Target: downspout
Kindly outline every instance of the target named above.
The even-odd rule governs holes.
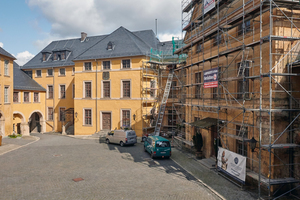
[[[97,102],[98,98],[98,63],[96,59],[95,58],[96,66],[96,129],[95,133],[97,133],[98,129],[98,117],[97,119],[98,113],[98,106],[97,108],[98,100]]]
[[[54,67],[52,67],[53,75],[53,126],[52,131],[55,132],[55,106],[56,108],[55,103],[55,72]]]

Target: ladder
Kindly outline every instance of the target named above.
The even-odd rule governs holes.
[[[157,119],[155,128],[154,135],[159,136],[162,125],[164,113],[165,111],[166,105],[168,98],[171,86],[174,73],[172,68],[172,70],[170,70],[164,92],[162,100],[159,111]]]

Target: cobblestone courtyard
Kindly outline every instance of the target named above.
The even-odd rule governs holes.
[[[0,156],[0,199],[99,199],[207,199],[219,199],[216,195],[202,185],[190,174],[170,159],[159,159],[151,160],[149,154],[143,152],[142,143],[139,143],[134,146],[122,147],[112,144],[108,145],[95,140],[86,140],[78,139],[56,135],[44,134],[35,134],[41,139],[36,142]],[[72,180],[78,178],[82,178],[83,180],[76,182]]]

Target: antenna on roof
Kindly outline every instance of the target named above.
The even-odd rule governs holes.
[[[155,19],[155,33],[157,37],[157,19]]]

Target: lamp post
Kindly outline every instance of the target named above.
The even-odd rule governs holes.
[[[75,118],[77,118],[78,114],[79,113],[75,112]]]
[[[136,116],[136,114],[133,114],[133,119],[135,122]]]

